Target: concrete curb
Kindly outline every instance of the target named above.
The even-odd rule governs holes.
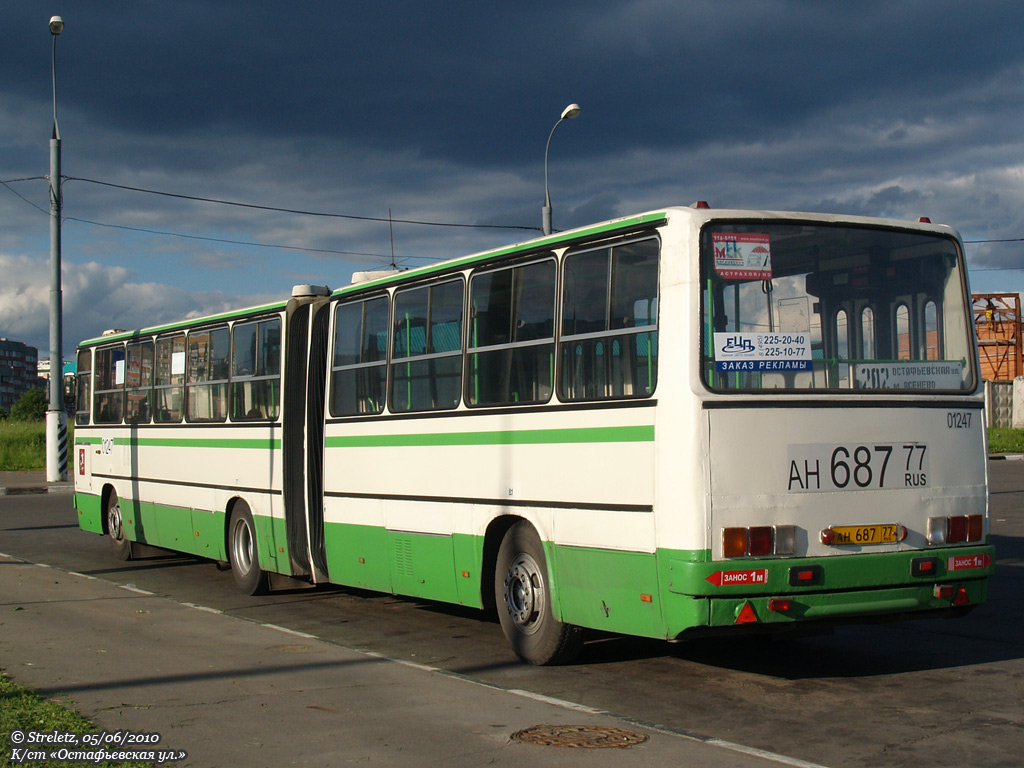
[[[62,494],[69,495],[74,493],[74,486],[71,484],[55,484],[47,486],[7,487],[0,487],[0,496],[11,495],[50,494]]]

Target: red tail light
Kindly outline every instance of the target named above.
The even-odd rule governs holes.
[[[760,527],[751,527],[748,531],[748,551],[751,556],[764,556],[772,554],[773,550],[773,528],[766,526]]]
[[[954,516],[949,518],[949,522],[948,543],[961,543],[967,541],[968,522],[966,516]]]

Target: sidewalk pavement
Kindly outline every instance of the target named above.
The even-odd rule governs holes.
[[[139,749],[185,750],[187,757],[165,766],[333,766],[353,762],[424,767],[473,768],[483,765],[583,768],[698,765],[704,768],[760,768],[813,765],[720,741],[664,731],[586,708],[520,691],[491,687],[451,673],[336,645],[284,628],[253,622],[87,576],[27,562],[0,553],[0,666],[15,682],[75,708],[96,723],[97,733],[122,731],[161,735],[158,747],[142,744]],[[512,734],[534,726],[582,726],[612,736],[616,729],[649,737],[642,743],[624,748],[573,748],[521,743]],[[723,732],[728,730],[728,714],[723,712]]]

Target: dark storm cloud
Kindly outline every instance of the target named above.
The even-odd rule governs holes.
[[[66,2],[68,29],[60,44],[62,102],[88,119],[132,132],[172,135],[218,128],[228,142],[232,131],[258,126],[260,134],[330,140],[340,137],[372,147],[416,147],[429,156],[458,157],[490,165],[533,159],[540,134],[568,99],[586,105],[587,125],[561,150],[567,158],[632,146],[675,148],[699,142],[765,140],[844,105],[861,104],[876,111],[859,115],[866,124],[898,117],[912,121],[950,106],[950,96],[969,97],[980,82],[1006,69],[1020,70],[1019,9],[1015,3],[688,2],[451,4],[430,2],[310,3],[255,7],[249,2]],[[27,98],[46,93],[45,37],[27,34],[46,23],[37,3],[18,3],[8,22],[18,32],[9,50],[8,88]]]
[[[703,198],[716,206],[824,211],[909,218],[925,215],[958,226],[969,241],[1024,238],[1024,144],[1019,137],[1024,97],[1023,5],[1017,2],[778,0],[637,0],[633,2],[311,2],[301,3],[60,1],[13,0],[0,13],[0,178],[45,175],[51,115],[49,14],[63,14],[67,27],[57,47],[58,95],[65,175],[163,191],[295,209],[454,223],[540,225],[544,141],[565,104],[578,101],[584,113],[560,128],[551,145],[551,185],[556,229]],[[352,269],[386,265],[393,243],[398,263],[417,264],[530,237],[520,230],[446,229],[240,209],[65,181],[65,249],[66,268],[80,271],[81,291],[112,286],[99,278],[104,267],[131,284],[203,291],[232,277],[214,303],[276,293],[290,282],[343,282]],[[0,189],[0,254],[8,265],[46,257],[46,184],[37,180]],[[1014,244],[976,243],[967,251],[973,264],[996,269],[1024,266]],[[310,253],[225,244],[223,239],[313,249]],[[213,239],[199,240],[149,234],[164,231]]]

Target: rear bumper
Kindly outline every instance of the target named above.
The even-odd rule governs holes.
[[[819,558],[744,560],[692,562],[670,559],[667,565],[666,624],[668,638],[675,638],[707,628],[794,627],[799,624],[860,622],[963,613],[986,600],[988,578],[994,571],[994,548],[987,545]],[[952,585],[955,598],[937,595],[936,585]],[[800,584],[798,576],[809,571],[815,575],[807,584]]]

